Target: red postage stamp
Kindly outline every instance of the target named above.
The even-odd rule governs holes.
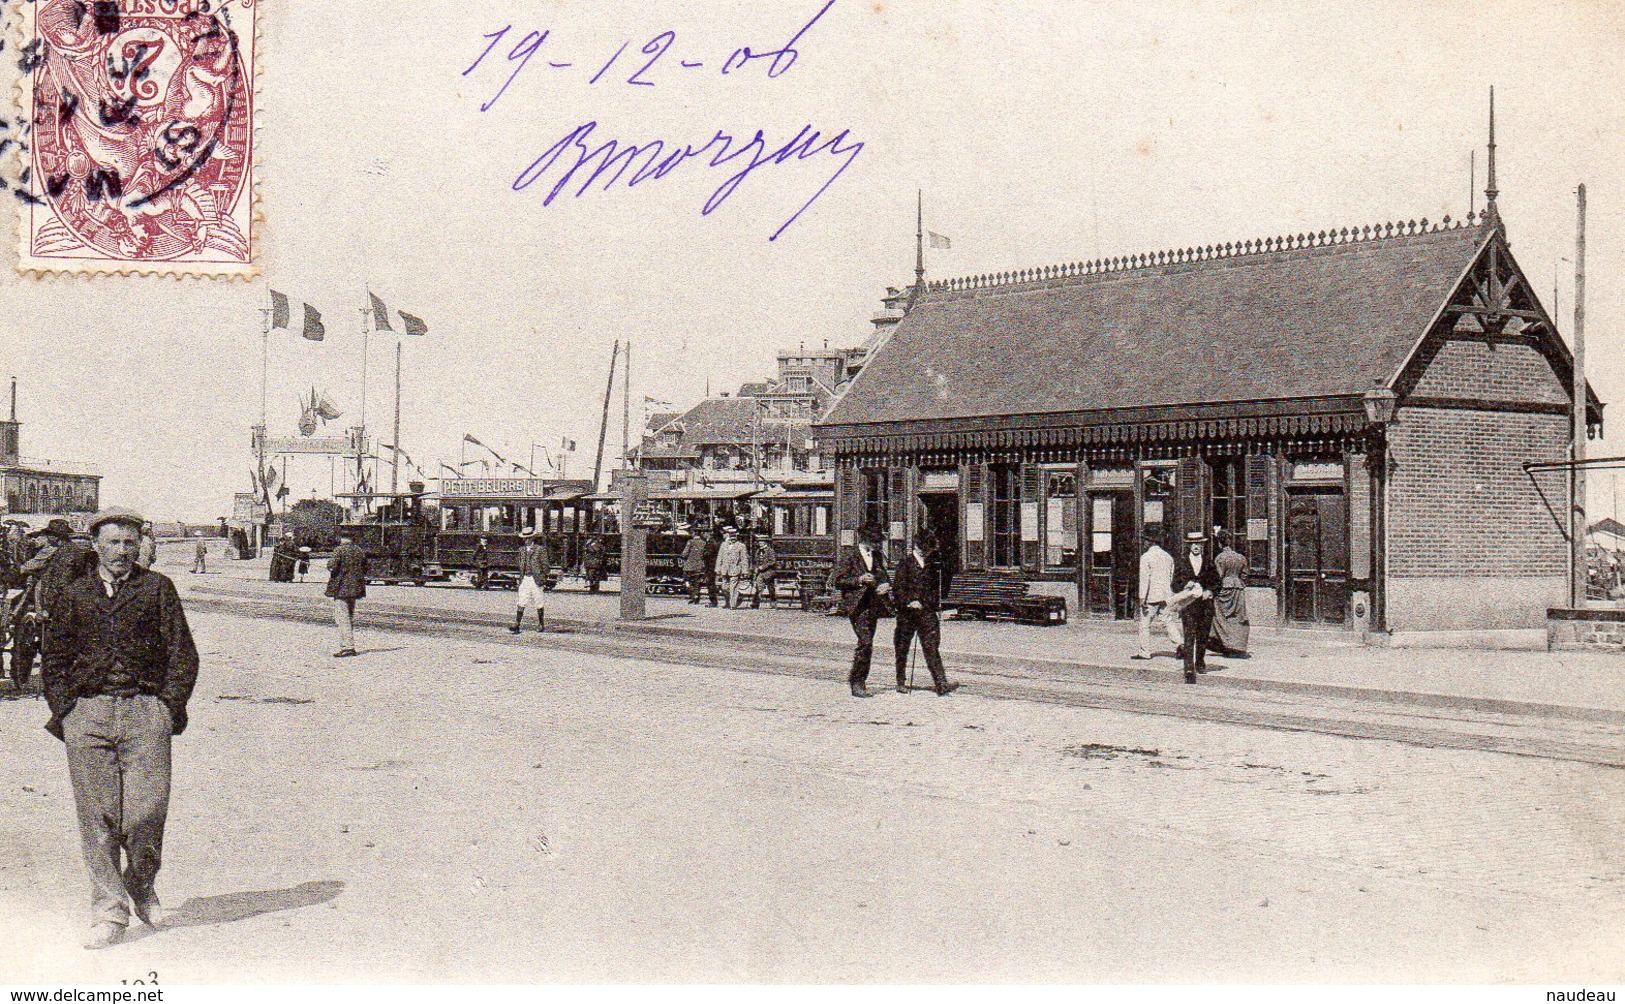
[[[257,0],[36,0],[23,6],[24,107],[30,117],[29,166],[23,198],[19,268],[25,272],[130,273],[244,277],[254,273],[255,171],[253,113]]]

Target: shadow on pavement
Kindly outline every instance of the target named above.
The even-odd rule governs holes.
[[[341,880],[309,881],[287,889],[229,893],[207,897],[189,899],[166,917],[163,927],[170,928],[217,925],[235,922],[268,913],[297,909],[331,901],[341,894],[346,886]]]

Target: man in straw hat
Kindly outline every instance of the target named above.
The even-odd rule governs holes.
[[[98,564],[95,572],[77,578],[64,589],[54,608],[44,653],[44,689],[52,716],[45,728],[65,743],[84,856],[91,880],[94,921],[85,947],[103,948],[122,939],[132,911],[140,921],[156,928],[163,920],[156,889],[171,783],[170,739],[187,728],[186,706],[198,674],[198,656],[176,588],[166,576],[138,565],[142,518],[124,509],[100,512],[89,524]]]
[[[1198,530],[1186,533],[1186,550],[1176,558],[1171,585],[1175,595],[1169,606],[1179,605],[1184,638],[1183,653],[1185,683],[1194,685],[1198,673],[1206,673],[1205,654],[1214,611],[1213,600],[1222,585],[1222,578],[1211,556],[1206,554],[1206,534]]]
[[[534,528],[527,527],[520,532],[523,545],[518,553],[518,571],[519,579],[515,620],[509,631],[515,635],[521,632],[525,610],[532,606],[536,611],[538,633],[545,631],[544,595],[549,573],[550,559],[542,540]]]

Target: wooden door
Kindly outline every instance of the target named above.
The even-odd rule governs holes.
[[[1090,532],[1085,592],[1085,603],[1088,614],[1121,619],[1133,619],[1137,597],[1138,558],[1133,523],[1134,497],[1132,491],[1096,491],[1087,494]]]
[[[1290,620],[1309,623],[1341,623],[1346,619],[1349,595],[1349,557],[1347,499],[1341,488],[1293,491],[1288,496],[1287,541],[1287,612]]]

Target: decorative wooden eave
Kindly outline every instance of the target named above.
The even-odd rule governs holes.
[[[1403,406],[1425,371],[1431,349],[1448,340],[1468,340],[1527,345],[1545,357],[1572,400],[1573,354],[1524,273],[1511,253],[1504,225],[1497,216],[1452,295],[1442,306],[1387,385],[1398,393]],[[1604,406],[1588,382],[1587,387],[1588,424],[1601,433]]]
[[[1085,448],[1095,445],[1164,444],[1280,440],[1306,436],[1360,436],[1372,430],[1360,396],[1160,406],[1088,412],[1014,416],[976,416],[904,422],[817,426],[814,433],[824,451],[831,454],[902,455],[929,451],[1040,448]]]

